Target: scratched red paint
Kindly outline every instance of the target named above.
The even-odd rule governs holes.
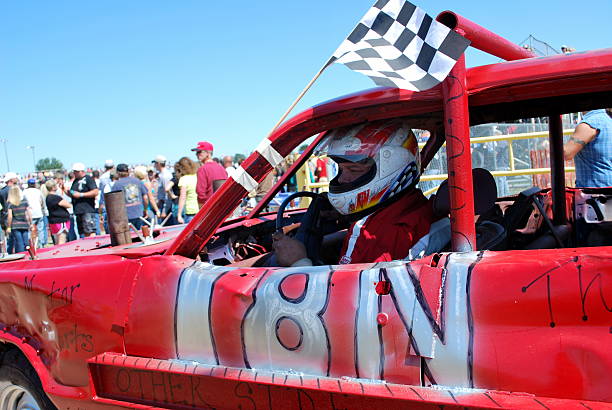
[[[256,214],[230,223],[227,219],[246,191],[231,179],[215,194],[207,212],[200,212],[186,229],[164,229],[157,238],[166,242],[140,247],[105,247],[108,237],[91,238],[40,251],[39,258],[0,264],[0,340],[21,350],[35,369],[48,396],[60,408],[106,408],[110,405],[137,407],[294,408],[391,408],[420,407],[609,408],[612,401],[612,357],[610,353],[612,290],[612,247],[441,254],[408,263],[303,268],[300,272],[275,268],[227,267],[221,274],[210,265],[195,264],[195,257],[212,236],[247,229],[264,229],[275,220],[273,214],[260,219]],[[612,91],[612,49],[499,64],[466,70],[470,110],[484,109],[488,104]],[[442,89],[438,87],[421,93],[390,89],[363,92],[309,109],[283,124],[270,138],[273,147],[284,156],[309,137],[328,129],[374,119],[431,115],[434,123],[442,121]],[[242,164],[253,178],[259,182],[273,167],[257,152]],[[302,353],[310,342],[310,354],[292,362],[291,355],[275,362],[278,352],[262,349],[277,340],[289,352]],[[211,291],[208,300],[198,299],[196,289],[180,287],[189,280]],[[271,321],[263,314],[280,312],[294,304],[293,312]],[[266,337],[260,341],[246,336],[259,334],[252,323],[263,325]],[[188,338],[200,330],[212,344]],[[442,387],[453,376],[460,382]],[[219,279],[212,284],[205,281],[213,275]],[[575,205],[568,194],[569,213]],[[410,307],[401,304],[408,299],[415,301]],[[252,363],[262,363],[270,368],[260,369]],[[300,366],[312,369],[311,374],[299,370]],[[188,357],[201,355],[199,363]],[[178,329],[179,320],[189,325]],[[266,298],[256,297],[266,289]],[[207,302],[206,311],[196,311]],[[268,309],[267,303],[281,301]]]

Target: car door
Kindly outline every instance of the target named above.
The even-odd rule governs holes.
[[[609,354],[610,320],[612,315],[612,247],[592,247],[588,248],[549,249],[522,251],[485,252],[471,270],[468,293],[471,315],[470,322],[473,387],[501,390],[522,391],[545,396],[608,401],[612,399],[608,375],[612,367],[612,359]]]
[[[236,268],[197,263],[183,271],[177,293],[176,316],[176,342],[178,359],[265,371],[293,371],[311,375],[338,377],[357,377],[420,385],[423,371],[433,380],[443,384],[468,386],[468,349],[469,333],[467,317],[468,308],[465,290],[468,269],[478,256],[474,254],[455,256],[439,265],[437,258],[432,257],[413,262],[396,261],[388,263],[284,268]],[[420,358],[426,358],[431,361],[425,367]]]

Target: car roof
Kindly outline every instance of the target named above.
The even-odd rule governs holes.
[[[467,89],[470,106],[470,125],[487,122],[523,117],[547,116],[554,112],[575,112],[612,105],[612,49],[599,50],[548,57],[532,58],[471,68],[467,70]],[[246,188],[238,186],[243,183],[249,186],[254,181],[262,180],[273,166],[268,158],[285,158],[296,147],[309,137],[336,128],[368,121],[407,116],[423,122],[437,122],[441,127],[443,118],[442,86],[438,85],[430,90],[416,92],[394,88],[377,88],[348,95],[311,107],[281,124],[242,164],[244,181],[237,183],[229,181],[213,196],[209,211],[205,214],[198,214],[187,229],[178,236],[166,253],[193,257],[221,224],[240,198],[240,194]],[[423,127],[416,120],[414,128]]]
[[[610,104],[611,97],[606,94],[612,90],[612,48],[511,61],[470,68],[467,71],[467,89],[471,111],[473,115],[472,125],[485,121],[480,119],[478,107],[495,104],[505,104],[537,99],[568,97],[592,93],[603,94],[599,99],[591,100],[591,104],[601,103],[600,108]],[[416,92],[394,88],[375,88],[343,96],[314,106],[293,117],[278,128],[273,135],[277,135],[306,122],[344,111],[348,112],[366,108],[384,105],[401,105],[398,110],[388,109],[389,117],[393,115],[414,115],[439,112],[443,111],[442,87],[439,85],[429,90]],[[577,103],[576,111],[590,109]],[[564,101],[563,106],[570,112],[567,99],[560,98]],[[316,132],[324,131],[320,127]],[[550,105],[545,107],[550,111]],[[507,114],[512,113],[506,109]]]

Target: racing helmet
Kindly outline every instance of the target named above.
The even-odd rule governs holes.
[[[359,176],[349,182],[340,182],[343,167],[338,166],[339,172],[330,182],[328,197],[331,204],[342,214],[347,215],[356,214],[384,203],[400,193],[413,188],[419,180],[420,172],[420,159],[417,140],[407,121],[402,119],[389,120],[370,122],[329,131],[321,143],[321,152],[327,153],[328,157],[337,163],[350,162],[370,165],[369,169]]]

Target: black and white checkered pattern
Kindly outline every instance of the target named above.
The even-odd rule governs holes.
[[[467,39],[434,20],[421,9],[405,0],[378,0],[362,19],[354,30],[335,52],[329,63],[341,63],[353,70],[369,76],[377,85],[395,87],[416,91],[428,90],[443,81],[470,43]]]

